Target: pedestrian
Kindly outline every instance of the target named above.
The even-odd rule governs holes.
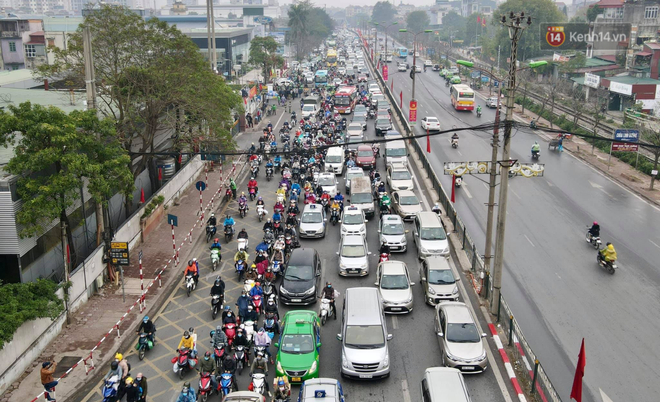
[[[558,140],[558,150],[559,152],[563,152],[563,140],[564,138],[563,134],[560,134]]]
[[[132,378],[131,377],[127,377],[125,381],[125,385],[126,401],[129,402],[139,402],[139,389]]]
[[[42,363],[41,376],[41,381],[45,391],[45,396],[47,401],[55,401],[55,398],[51,397],[51,392],[54,392],[55,388],[59,381],[55,381],[53,377],[56,367],[56,362],[47,361]]]
[[[147,392],[148,392],[147,379],[142,373],[138,373],[135,379],[135,383],[136,385],[139,389],[139,397],[138,401],[141,402],[146,402]]]
[[[252,128],[253,126],[253,121],[252,116],[250,112],[248,112],[246,116],[246,120],[249,128]]]

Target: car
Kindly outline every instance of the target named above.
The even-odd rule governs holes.
[[[437,117],[427,116],[421,119],[421,126],[423,130],[434,131],[440,131],[440,123]]]
[[[359,235],[366,236],[366,223],[368,222],[363,211],[359,207],[350,205],[345,207],[342,213],[340,221],[341,223],[341,227],[340,232],[342,236],[347,235]]]
[[[356,177],[364,177],[365,173],[363,169],[359,167],[352,167],[346,169],[345,181],[346,187],[346,193],[349,194],[350,192],[351,184],[351,180]]]
[[[288,78],[280,78],[276,80],[276,84],[281,86],[284,85],[292,85],[294,84],[293,81]]]
[[[321,264],[321,260],[316,250],[309,248],[297,248],[292,251],[285,267],[281,283],[279,289],[279,296],[280,302],[286,305],[308,305],[316,303],[320,292],[320,284],[322,268]]]
[[[461,79],[460,76],[456,75],[455,75],[451,77],[450,82],[452,84],[459,84],[461,83]]]
[[[307,379],[301,386],[297,402],[317,402],[321,401],[326,402],[345,402],[345,399],[342,386],[338,380],[330,378]]]
[[[358,114],[354,113],[351,123],[357,123],[361,124],[363,132],[364,131],[366,131],[367,127],[367,117],[366,113],[362,114]]]
[[[412,190],[401,190],[392,192],[392,204],[394,211],[401,216],[404,221],[412,221],[417,213],[422,211],[422,207],[419,199]]]
[[[449,68],[449,72],[453,75],[458,75],[459,73],[459,68],[455,66]]]
[[[347,134],[350,136],[358,136],[356,135],[362,136],[364,131],[363,126],[360,122],[351,122],[347,127]]]
[[[369,257],[372,253],[368,251],[367,241],[365,236],[352,234],[342,236],[339,243],[339,250],[336,252],[339,257],[339,276],[366,276],[369,272]]]
[[[393,61],[393,56],[391,55],[387,55],[386,58],[386,62],[388,62],[388,63]]]
[[[366,74],[359,74],[358,77],[358,82],[367,82],[367,78]]]
[[[277,348],[276,361],[276,376],[287,376],[290,383],[296,384],[319,376],[319,354],[321,346],[320,325],[316,312],[308,310],[296,310],[287,312],[282,321],[281,332],[279,340],[273,344]]]
[[[432,67],[433,65],[432,61],[428,59],[424,61],[424,66],[428,67]]]
[[[372,100],[374,96],[378,96],[383,97],[384,100],[384,95],[382,93],[380,89],[374,89],[374,90],[370,92],[370,94],[372,98]]]
[[[388,165],[387,170],[387,183],[391,191],[408,190],[414,190],[414,182],[411,174],[405,165],[399,163],[396,163]]]
[[[343,84],[343,80],[339,78],[335,78],[333,81],[333,85],[336,86],[341,86]]]
[[[379,106],[376,113],[376,119],[389,119],[391,122],[391,116],[387,111],[385,108],[381,109],[379,104]],[[386,101],[381,101],[384,102]]]
[[[376,134],[376,136],[384,136],[384,134],[388,131],[392,129],[392,125],[389,117],[381,117],[379,116],[375,121],[374,125]]]
[[[380,111],[385,111],[391,114],[391,107],[388,101],[384,99],[378,101],[377,110],[380,114]]]
[[[362,144],[358,146],[357,150],[356,165],[362,168],[370,168],[376,166],[376,159],[371,145],[366,144]]]
[[[440,302],[436,307],[436,312],[434,322],[435,330],[442,353],[444,366],[458,369],[465,374],[472,373],[481,373],[487,369],[487,355],[483,340],[486,336],[485,332],[480,334],[473,314],[464,302]]]
[[[235,391],[229,393],[223,397],[222,402],[266,402],[266,397],[257,392],[251,391]]]
[[[341,75],[347,74],[346,73],[346,68],[344,67],[338,67],[337,72]]]
[[[354,114],[365,114],[367,113],[367,109],[365,105],[361,104],[359,104],[355,106],[354,110]]]
[[[414,66],[415,68],[415,72],[417,73],[421,73],[422,71],[422,66],[420,65],[416,65]]]
[[[305,104],[302,108],[301,114],[303,118],[307,118],[312,117],[317,113],[317,109],[316,105],[310,104]]]
[[[431,256],[421,262],[419,273],[420,280],[424,294],[426,303],[434,306],[443,301],[458,301],[459,297],[459,292],[457,282],[460,278],[455,278],[449,263],[448,258],[439,256]]]
[[[383,214],[380,219],[378,232],[379,234],[379,244],[386,242],[390,248],[390,252],[407,252],[407,244],[406,233],[409,231],[405,230],[403,221],[400,216],[391,214]]]
[[[378,265],[377,272],[377,280],[374,285],[378,287],[381,296],[384,312],[392,314],[402,314],[411,312],[413,309],[413,298],[412,287],[415,282],[411,282],[409,273],[406,264],[401,261],[390,260],[382,262]]]
[[[403,137],[400,132],[399,132],[395,130],[390,130],[385,134],[384,139],[388,140],[397,139],[402,139]]]
[[[414,52],[414,57],[420,57],[420,53],[418,52]]]
[[[324,208],[319,204],[307,204],[305,207],[301,216],[299,227],[299,236],[302,238],[321,238],[325,237],[326,231],[326,214]]]
[[[438,255],[445,256],[449,254],[450,250],[446,232],[442,223],[437,214],[431,211],[418,212],[414,219],[414,230],[413,235],[416,245],[419,259],[423,259],[433,255]]]
[[[381,93],[374,93],[376,94],[372,94],[371,98],[372,102],[375,101],[377,101],[380,105],[380,102],[385,101],[387,101],[386,100],[385,96]]]
[[[442,77],[444,77],[448,75],[450,70],[442,68],[444,69],[440,70],[439,75]]]
[[[406,64],[402,63],[399,63],[397,67],[397,71],[402,72],[403,72],[407,71],[407,67]]]
[[[337,181],[334,173],[320,173],[318,177],[318,185],[322,187],[323,192],[327,192],[332,198],[336,195],[338,191],[337,186]]]
[[[487,98],[485,102],[486,106],[490,108],[497,108],[498,102],[498,98],[497,96],[493,96],[488,98]]]
[[[374,83],[375,84],[369,84],[369,85],[368,89],[369,93],[373,93],[377,91],[380,92],[380,88],[379,85]]]
[[[347,143],[347,149],[353,152],[356,152],[359,145],[363,142],[365,138],[362,130],[356,135],[352,135],[348,136]]]
[[[440,65],[438,64],[434,64],[432,68],[432,71],[440,71]]]

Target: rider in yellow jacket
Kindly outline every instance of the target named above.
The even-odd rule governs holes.
[[[600,250],[600,252],[604,259],[608,262],[612,262],[616,261],[617,257],[617,253],[612,244],[608,242],[606,248]]]

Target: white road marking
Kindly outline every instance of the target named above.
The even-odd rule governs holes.
[[[605,394],[603,390],[599,388],[600,394],[603,401],[604,402],[613,402],[613,400]]]
[[[554,185],[548,180],[546,180],[546,182],[550,187],[554,187]]]
[[[649,239],[650,242],[655,246],[659,248],[660,248],[660,245],[659,245],[653,241]]]
[[[483,186],[488,190],[490,189],[488,184],[484,182],[482,182]]]
[[[558,278],[561,279],[561,276],[557,273],[555,273]]]
[[[530,244],[534,247],[535,247],[535,246],[532,241],[531,241],[527,235],[524,235],[524,236]]]
[[[521,198],[511,187],[509,187],[509,191],[515,195],[518,199],[522,199]]]
[[[468,198],[471,199],[473,198],[471,194],[467,188],[467,187],[464,183],[463,186],[463,190]]]
[[[602,186],[598,184],[591,181],[589,181],[590,185],[595,188],[600,189],[602,189]]]
[[[411,402],[411,399],[408,384],[406,379],[405,379],[401,381],[401,386],[403,394],[403,401],[406,402]]]
[[[398,329],[398,320],[397,316],[393,315],[392,317],[391,315],[392,321],[392,328],[394,329]]]
[[[457,152],[461,157],[462,155],[462,153],[461,152],[457,150]]]

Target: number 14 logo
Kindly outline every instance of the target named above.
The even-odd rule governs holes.
[[[557,47],[561,46],[564,42],[566,37],[565,38],[564,26],[548,26],[546,34],[546,41],[550,46]]]

